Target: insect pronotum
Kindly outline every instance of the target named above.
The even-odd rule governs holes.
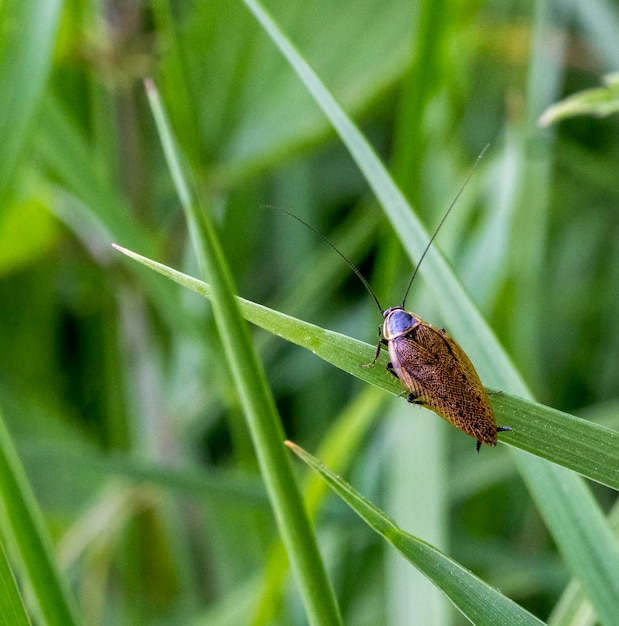
[[[472,169],[436,228],[418,262],[406,289],[401,305],[385,309],[381,305],[372,287],[354,264],[337,248],[320,233],[296,215],[280,209],[307,227],[329,245],[348,265],[361,281],[376,303],[385,320],[379,328],[379,339],[373,360],[362,367],[371,367],[376,363],[382,347],[386,346],[391,357],[386,369],[405,385],[408,402],[426,407],[456,427],[477,440],[476,449],[478,453],[482,443],[492,446],[496,445],[498,432],[513,430],[506,426],[497,426],[494,413],[487,394],[473,365],[462,348],[444,329],[435,327],[414,313],[405,310],[406,300],[421,263],[438,233],[471,177],[486,148],[484,148]]]

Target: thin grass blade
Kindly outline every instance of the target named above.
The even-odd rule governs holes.
[[[1,539],[0,541],[0,624],[20,626],[25,626],[31,623],[28,617],[20,596],[14,576],[9,563]]]
[[[437,587],[441,589],[459,610],[474,624],[487,624],[508,625],[543,624],[540,620],[499,592],[482,581],[465,568],[425,542],[401,530],[391,519],[314,457],[292,442],[287,442],[288,447],[326,481],[330,488],[342,498],[370,527],[392,545],[413,565],[426,575]]]
[[[282,445],[283,431],[263,369],[253,347],[248,330],[235,299],[233,281],[216,233],[207,212],[202,209],[195,195],[182,157],[153,83],[147,80],[147,92],[170,170],[186,216],[194,248],[202,270],[212,281],[213,309],[216,322],[240,399],[278,527],[288,554],[310,622],[314,624],[338,624],[342,620],[328,579],[291,465]]]
[[[54,551],[39,508],[9,434],[0,415],[0,527],[3,537],[8,539],[11,546],[15,546],[24,579],[32,591],[32,596],[43,623],[54,626],[67,626],[80,623],[76,616],[72,598],[54,560]]]

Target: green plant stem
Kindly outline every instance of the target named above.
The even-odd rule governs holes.
[[[207,213],[200,208],[189,187],[175,142],[154,86],[147,81],[147,91],[169,167],[185,212],[193,244],[202,272],[211,280],[213,291],[213,310],[216,322],[240,399],[278,527],[284,543],[311,623],[318,625],[333,625],[341,622],[338,608],[323,565],[312,528],[304,508],[302,498],[283,444],[284,434],[262,366],[255,353],[247,328],[235,299],[233,282],[215,231]]]
[[[43,624],[53,626],[67,626],[80,623],[76,616],[72,598],[58,569],[54,560],[54,552],[41,513],[1,415],[0,416],[0,529],[4,538],[9,538],[12,546],[14,546],[26,579],[32,590],[32,596]]]
[[[16,626],[25,626],[31,623],[28,617],[20,596],[4,547],[0,538],[0,624],[10,624]]]

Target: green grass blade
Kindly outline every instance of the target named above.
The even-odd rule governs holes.
[[[429,235],[369,143],[339,105],[313,70],[300,55],[268,14],[256,0],[243,0],[284,55],[330,121],[374,192],[412,261],[419,259],[429,240]],[[420,271],[442,311],[451,331],[468,353],[474,355],[477,368],[489,385],[521,395],[527,395],[526,386],[505,352],[496,339],[445,260],[434,246],[426,254]]]
[[[568,585],[547,621],[550,626],[575,626],[592,625],[596,623],[595,613],[580,584],[575,578]],[[619,503],[616,502],[609,515],[609,519],[613,526],[616,536],[619,536]]]
[[[0,526],[3,536],[16,549],[24,576],[32,590],[32,595],[44,624],[66,626],[80,622],[76,619],[71,596],[65,587],[65,583],[54,561],[54,552],[43,521],[42,516],[3,420],[0,415]]]
[[[401,530],[391,519],[315,458],[294,443],[287,442],[288,446],[305,462],[327,482],[330,488],[342,498],[368,525],[390,543],[412,564],[428,577],[437,587],[441,589],[459,610],[474,624],[487,624],[508,625],[543,624],[540,620],[499,592],[482,581],[465,568],[425,542]]]
[[[568,567],[580,581],[602,624],[612,624],[616,621],[619,592],[619,579],[616,574],[619,549],[616,538],[594,497],[581,480],[573,480],[574,476],[568,470],[545,463],[533,456],[525,457],[520,455],[515,459],[540,512],[546,523]],[[547,503],[539,499],[552,496],[553,514],[548,513]],[[532,468],[532,472],[523,472],[525,465]]]
[[[491,394],[491,401],[501,424],[510,425],[514,430],[499,436],[503,442],[573,470],[591,479],[619,490],[619,433],[607,427],[584,420],[528,400],[503,393]],[[274,334],[311,351],[319,357],[354,376],[396,395],[402,394],[402,385],[385,370],[386,356],[382,356],[375,368],[361,368],[360,364],[370,362],[376,347],[352,338],[327,330],[244,299],[237,298],[242,313],[248,321]],[[208,298],[212,298],[212,289],[208,284],[123,248],[115,246],[121,252],[178,283]]]
[[[330,625],[342,622],[315,539],[290,462],[282,445],[283,431],[264,372],[253,347],[246,324],[241,315],[234,293],[233,281],[214,228],[206,211],[203,211],[193,193],[164,111],[153,84],[147,81],[147,91],[168,164],[185,212],[194,247],[202,270],[212,280],[213,310],[218,329],[241,402],[263,477],[279,529],[311,623]]]
[[[540,126],[547,126],[575,116],[586,115],[601,117],[610,115],[619,112],[619,72],[604,76],[604,87],[590,89],[579,92],[568,97],[563,100],[548,107],[539,119]]]
[[[562,466],[573,470],[586,477],[619,490],[619,466],[617,462],[619,451],[619,434],[616,430],[582,419],[535,402],[506,394],[496,394],[491,396],[491,401],[502,423],[508,424],[514,429],[513,437],[509,437],[509,443],[523,450]]]
[[[1,540],[0,541],[0,624],[7,625],[24,626],[31,624],[22,601]]]
[[[577,496],[581,495],[585,503],[594,502],[584,483],[576,476],[547,464],[538,458],[515,454],[515,461],[560,549],[575,575],[579,577],[602,620],[612,620],[619,602],[619,577],[608,576],[609,570],[619,571],[619,549],[608,524],[598,508],[583,509]],[[290,64],[330,121],[370,185],[412,259],[419,257],[429,239],[415,218],[405,199],[368,143],[331,95],[315,72],[300,55],[257,0],[243,0]],[[524,381],[453,273],[436,249],[431,247],[422,268],[422,274],[433,291],[453,334],[473,357],[484,381],[493,386],[523,396],[531,396]],[[554,27],[548,3],[537,3],[532,52],[536,58],[546,58],[541,51],[549,28]],[[587,555],[570,541],[578,535],[584,545],[601,547]],[[560,482],[575,497],[570,500],[560,497],[556,490]],[[532,64],[531,75],[540,76],[539,67]],[[608,468],[611,473],[616,470],[616,460]]]
[[[4,3],[0,15],[0,106],[0,138],[0,193],[4,193],[10,183],[11,178],[22,153],[22,149],[45,86],[50,69],[63,0],[12,0]]]
[[[361,443],[371,425],[384,398],[378,390],[368,386],[363,392],[356,396],[340,415],[335,418],[320,446],[320,455],[337,473],[345,473],[354,460]],[[271,552],[266,570],[265,585],[260,603],[261,612],[254,621],[255,625],[272,623],[274,607],[280,603],[283,585],[287,572],[284,553],[281,544],[277,544]],[[319,477],[312,473],[304,485],[304,498],[309,517],[315,523],[329,488]]]

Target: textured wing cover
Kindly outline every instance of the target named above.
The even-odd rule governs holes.
[[[470,360],[460,347],[446,332],[422,321],[405,335],[395,338],[389,342],[389,351],[393,365],[399,377],[416,398],[414,402],[423,405],[466,433],[489,445],[495,445],[497,440],[497,428],[494,414],[487,395],[476,371]]]

